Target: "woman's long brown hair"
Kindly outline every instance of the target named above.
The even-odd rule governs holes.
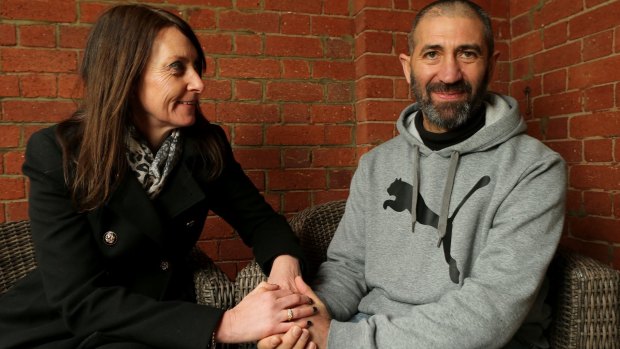
[[[196,36],[187,23],[178,17],[166,11],[141,5],[124,5],[111,8],[100,17],[89,34],[80,71],[84,89],[84,97],[78,110],[68,119],[58,125],[57,136],[63,150],[63,163],[65,178],[77,209],[83,211],[94,209],[106,201],[125,173],[127,168],[125,139],[131,120],[131,101],[135,96],[140,77],[151,52],[152,45],[157,35],[162,29],[173,26],[179,29],[190,41],[198,53],[197,65],[202,73],[206,65],[204,53]],[[204,159],[209,165],[208,171],[211,178],[217,177],[222,171],[224,142],[198,109],[192,133],[201,135],[200,149]]]

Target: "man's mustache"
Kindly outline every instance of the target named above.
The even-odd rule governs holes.
[[[427,85],[426,89],[428,94],[432,92],[437,92],[441,93],[450,92],[454,92],[463,93],[463,92],[471,94],[472,88],[470,84],[463,80],[461,80],[451,84],[447,84],[442,82],[431,83]]]

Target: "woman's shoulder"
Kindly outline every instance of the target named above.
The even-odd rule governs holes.
[[[25,158],[26,166],[32,166],[48,168],[56,168],[62,165],[62,151],[56,135],[57,133],[57,125],[52,126],[41,129],[33,133],[29,138],[27,144]]]

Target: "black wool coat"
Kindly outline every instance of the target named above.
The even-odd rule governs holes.
[[[289,254],[304,260],[296,238],[284,218],[273,211],[234,159],[230,145],[225,150],[225,170],[217,180],[206,181],[205,166],[198,153],[195,139],[189,136],[183,138],[182,158],[171,173],[161,194],[151,201],[131,171],[127,173],[106,203],[93,211],[78,213],[74,208],[63,175],[61,148],[56,139],[54,126],[35,133],[29,140],[23,170],[30,180],[29,211],[38,267],[0,298],[0,348],[93,348],[109,342],[137,342],[154,348],[203,349],[208,347],[211,335],[223,314],[222,310],[196,304],[191,270],[188,261],[188,255],[198,239],[210,209],[233,226],[247,245],[252,246],[256,259],[268,274],[273,258],[282,254]],[[221,136],[225,138],[222,128],[212,125]]]

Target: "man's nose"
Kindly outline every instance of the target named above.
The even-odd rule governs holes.
[[[462,74],[460,66],[458,60],[453,57],[446,56],[441,65],[438,75],[439,80],[447,84],[451,84],[461,80],[462,78]]]

